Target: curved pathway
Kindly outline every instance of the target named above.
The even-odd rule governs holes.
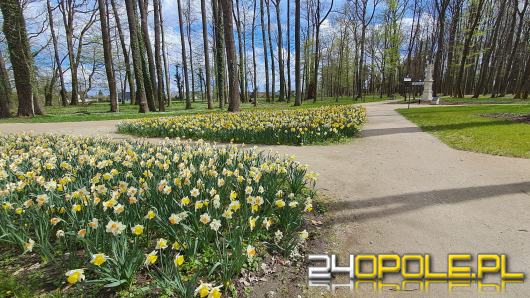
[[[348,253],[430,253],[433,257],[435,271],[445,270],[447,253],[506,253],[509,257],[511,270],[530,274],[530,160],[496,156],[453,150],[431,135],[427,134],[393,110],[399,105],[384,103],[368,103],[367,108],[369,121],[362,133],[363,137],[344,144],[325,146],[308,146],[304,147],[274,146],[269,148],[284,153],[295,154],[299,160],[308,164],[310,168],[320,174],[318,188],[335,199],[327,207],[330,220],[331,240],[330,251],[344,256]],[[41,133],[48,132],[81,135],[108,135],[113,138],[130,138],[115,133],[115,125],[120,121],[100,121],[94,122],[35,124],[0,124],[0,133],[27,132]],[[506,286],[505,295],[525,297],[530,291],[530,282],[523,284],[511,284]],[[430,296],[447,296],[447,284],[431,285]],[[463,296],[477,296],[477,289],[464,288],[456,291]],[[397,292],[383,289],[380,294],[423,295],[417,292]],[[347,291],[342,290],[343,295],[352,295]]]

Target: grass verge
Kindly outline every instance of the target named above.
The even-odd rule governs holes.
[[[530,158],[530,124],[515,121],[488,117],[488,115],[498,113],[506,113],[520,115],[530,114],[530,105],[486,105],[480,106],[436,107],[410,109],[397,109],[401,114],[416,124],[423,130],[437,136],[445,143],[454,148],[469,151],[515,157]]]

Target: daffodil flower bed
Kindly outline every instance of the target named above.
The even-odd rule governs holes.
[[[344,137],[352,137],[358,132],[366,120],[366,112],[364,107],[356,105],[339,105],[308,109],[284,110],[268,110],[248,111],[236,113],[216,113],[178,116],[165,118],[156,118],[126,121],[118,125],[118,132],[150,137],[176,137],[194,139],[201,139],[228,142],[259,144],[278,144],[297,145],[321,143],[328,141],[336,141]]]
[[[140,273],[150,276],[156,285],[179,296],[219,297],[231,287],[231,281],[241,273],[242,268],[251,266],[267,253],[279,253],[287,255],[308,237],[307,232],[301,230],[304,213],[312,211],[316,174],[307,171],[307,167],[289,158],[265,153],[233,145],[223,146],[210,145],[202,142],[165,142],[157,145],[144,142],[111,142],[100,139],[63,136],[9,135],[0,138],[0,241],[19,248],[25,253],[37,253],[45,261],[63,262],[65,283],[74,284],[90,283],[108,287],[125,287],[131,284]]]

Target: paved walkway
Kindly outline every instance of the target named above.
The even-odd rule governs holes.
[[[344,255],[348,253],[430,253],[434,260],[434,270],[439,271],[445,270],[447,253],[506,253],[509,257],[511,270],[530,273],[530,160],[486,155],[455,150],[450,148],[431,135],[423,132],[416,126],[394,111],[397,105],[382,103],[367,104],[369,122],[362,133],[363,137],[346,144],[327,146],[310,146],[304,147],[274,146],[274,150],[296,155],[299,160],[309,164],[311,169],[320,173],[318,187],[332,196],[334,200],[329,207],[328,214],[332,220],[331,227],[331,250]],[[115,138],[124,138],[114,132],[117,121],[40,124],[0,124],[0,133],[27,131],[65,133],[81,135],[108,135]],[[530,281],[522,285],[507,284],[505,295],[525,297],[530,291]],[[430,296],[447,296],[447,285],[431,285]],[[462,296],[477,296],[477,290],[461,288],[455,291]],[[382,295],[394,295],[398,292],[382,290]],[[422,295],[417,292],[399,292],[404,295]]]

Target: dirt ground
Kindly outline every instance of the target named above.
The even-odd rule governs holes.
[[[368,103],[367,108],[369,121],[362,132],[362,136],[344,144],[299,147],[285,146],[262,147],[276,151],[296,155],[297,159],[309,165],[310,169],[320,174],[318,185],[320,191],[334,199],[328,205],[327,215],[329,219],[327,232],[322,235],[328,252],[336,253],[344,258],[347,254],[372,253],[419,253],[432,255],[434,271],[445,271],[447,254],[452,253],[506,253],[509,258],[509,270],[530,274],[530,160],[487,155],[455,150],[450,148],[431,135],[424,132],[393,110],[403,106],[384,103]],[[0,124],[0,133],[24,132],[106,136],[117,139],[131,138],[115,133],[115,125],[120,121],[100,121],[96,122],[34,124]],[[362,287],[358,290],[338,289],[335,296],[350,297],[354,295],[367,296],[417,296],[445,297],[450,294],[447,283],[429,285],[429,290],[395,291],[388,286],[376,291]],[[522,284],[507,284],[501,294],[512,297],[527,297],[530,292],[530,281]],[[472,297],[484,295],[475,284],[468,287],[455,287],[451,296]],[[321,287],[311,287],[302,293],[302,296],[330,296],[331,292]]]

